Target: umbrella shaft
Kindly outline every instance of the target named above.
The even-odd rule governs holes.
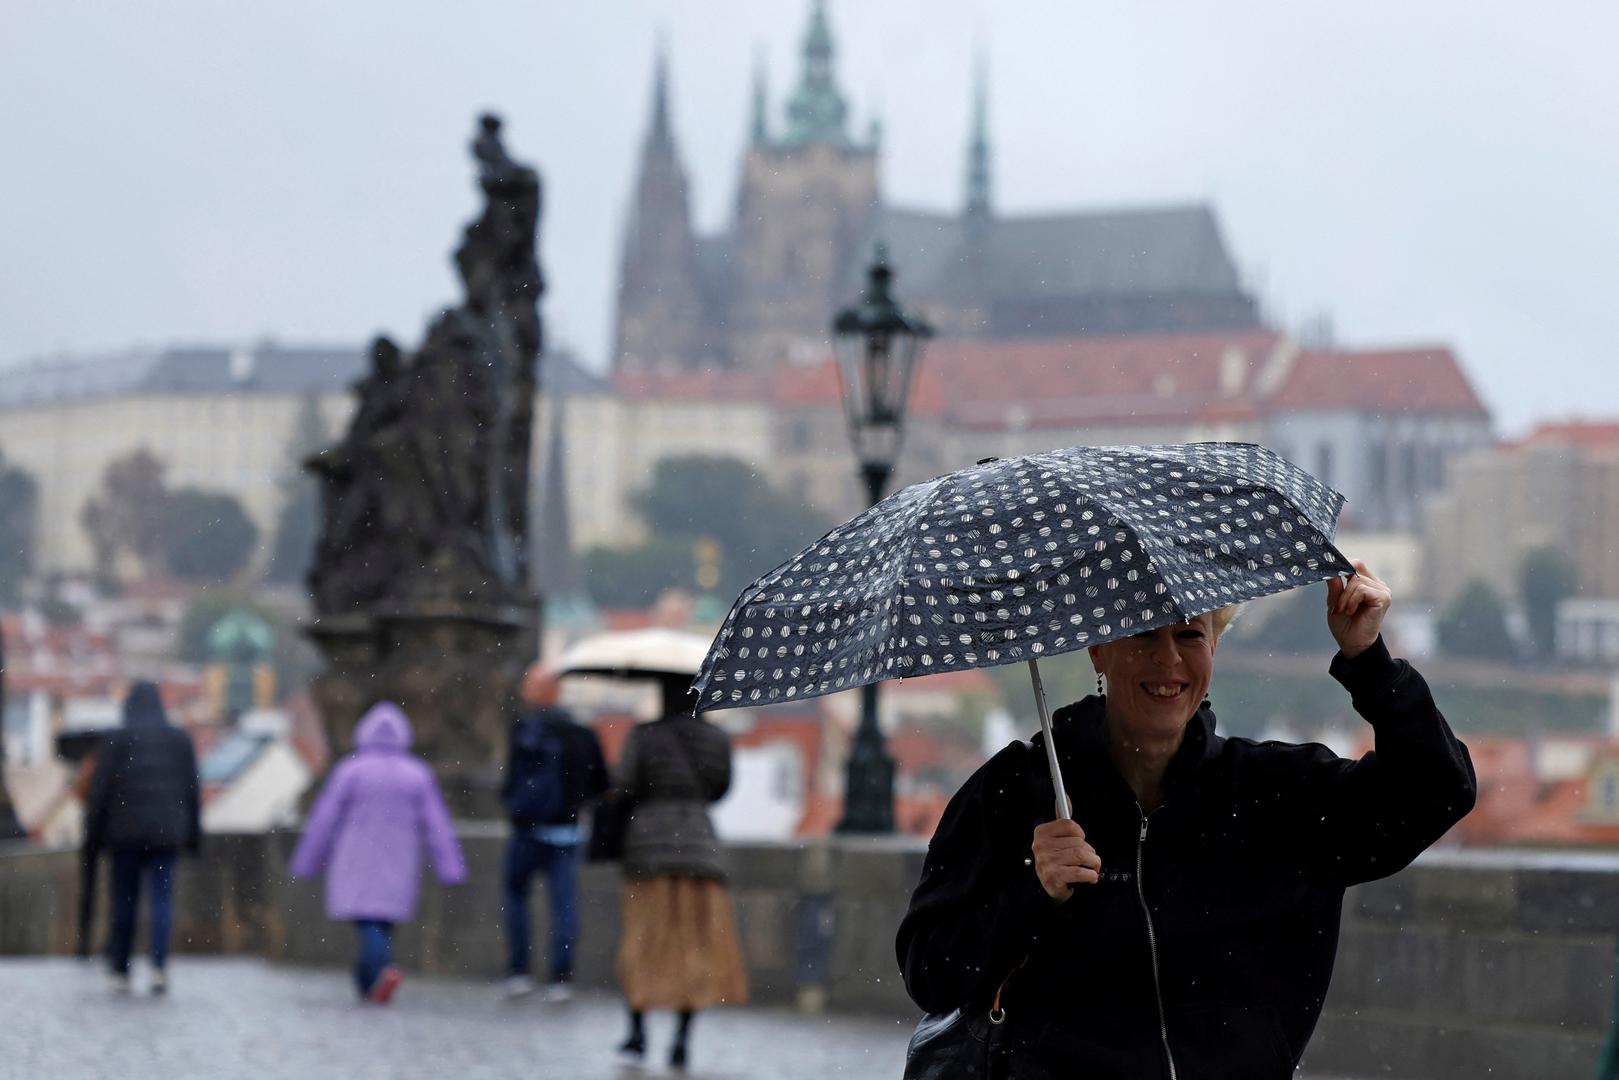
[[[1030,659],[1028,663],[1046,751],[1048,765],[1055,794],[1055,817],[1061,819],[1072,818],[1071,804],[1068,800],[1055,747],[1053,731],[1046,697],[1036,660]]]

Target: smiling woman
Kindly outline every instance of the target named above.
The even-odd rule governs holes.
[[[1467,749],[1454,737],[1417,671],[1390,656],[1379,633],[1392,593],[1361,561],[1353,576],[1328,583],[1327,623],[1340,648],[1330,668],[1375,732],[1376,750],[1356,762],[1339,758],[1324,746],[1263,743],[1217,735],[1208,694],[1220,635],[1236,612],[1230,607],[1088,649],[1105,691],[1057,711],[1053,730],[1073,819],[1049,820],[1055,801],[1041,737],[1002,750],[956,793],[935,835],[896,945],[907,989],[930,1014],[913,1038],[908,1078],[957,1076],[963,1052],[993,1076],[1279,1080],[1293,1075],[1316,1022],[1334,964],[1343,889],[1400,870],[1472,808],[1476,783]]]

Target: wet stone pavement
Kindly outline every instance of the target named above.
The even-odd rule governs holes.
[[[536,996],[508,1003],[496,984],[409,976],[390,1007],[362,1005],[339,970],[280,966],[248,958],[179,958],[171,962],[171,992],[163,999],[145,993],[145,968],[136,965],[134,994],[114,995],[99,964],[54,958],[0,958],[0,1077],[60,1080],[277,1080],[295,1078],[482,1080],[622,1080],[672,1074],[665,1066],[674,1020],[666,1014],[650,1015],[647,1063],[639,1068],[620,1065],[611,1049],[624,1035],[624,1020],[616,997],[590,991],[563,1005],[545,1004]],[[788,1080],[834,1078],[889,1080],[899,1077],[911,1024],[837,1016],[807,1016],[783,1009],[717,1009],[697,1017],[688,1074],[694,1080]]]
[[[495,983],[409,976],[391,1006],[360,1004],[340,970],[275,965],[252,958],[181,958],[171,961],[171,991],[163,998],[146,991],[146,969],[137,962],[133,994],[113,994],[101,964],[62,958],[0,958],[0,1080],[325,1080],[639,1080],[659,1076],[716,1080],[899,1080],[912,1022],[836,1015],[817,1016],[770,1008],[718,1009],[698,1016],[689,1070],[682,1075],[665,1068],[674,1019],[665,1013],[649,1017],[649,1051],[642,1067],[621,1064],[612,1049],[624,1035],[624,1018],[617,997],[587,990],[566,1004],[546,1004],[536,995],[512,1003]]]

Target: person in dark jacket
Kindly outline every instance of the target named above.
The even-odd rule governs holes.
[[[157,685],[142,681],[131,687],[123,706],[123,724],[98,751],[86,812],[86,848],[111,853],[111,923],[109,961],[115,990],[128,992],[130,960],[142,879],[147,882],[151,913],[150,936],[153,993],[166,993],[173,876],[178,852],[196,853],[201,839],[199,784],[194,747],[188,734],[168,722]]]
[[[662,718],[631,730],[619,764],[615,797],[629,799],[634,808],[624,839],[622,903],[623,923],[617,966],[629,1013],[630,1032],[619,1052],[638,1061],[645,1053],[644,1011],[669,1008],[679,1016],[669,1061],[672,1069],[684,1069],[688,1063],[690,1035],[696,1011],[718,1004],[742,1004],[747,1000],[748,990],[722,854],[706,807],[724,797],[731,783],[730,739],[722,730],[696,716],[689,674],[662,679]]]
[[[581,853],[579,811],[607,791],[608,777],[600,743],[593,731],[579,724],[558,704],[559,684],[555,673],[538,663],[525,675],[521,696],[527,708],[512,724],[509,759],[501,796],[512,827],[503,869],[503,914],[509,949],[507,995],[520,998],[536,989],[530,974],[529,889],[534,874],[544,874],[550,909],[550,980],[544,992],[548,1001],[566,1001],[571,995],[574,950],[578,935],[578,876]]]
[[[1055,799],[1041,744],[1014,743],[988,761],[953,798],[936,832],[897,940],[899,961],[910,996],[929,1013],[999,1009],[1001,1040],[1021,1076],[1274,1080],[1293,1076],[1323,1005],[1335,957],[1344,888],[1391,874],[1407,865],[1472,809],[1477,785],[1468,752],[1447,726],[1421,676],[1405,661],[1391,658],[1379,631],[1392,599],[1388,588],[1358,561],[1356,576],[1329,582],[1327,622],[1340,648],[1329,669],[1374,731],[1375,750],[1352,762],[1321,746],[1222,738],[1207,699],[1217,641],[1232,608],[1089,650],[1105,692],[1057,711],[1053,731],[1074,820],[1054,820]]]

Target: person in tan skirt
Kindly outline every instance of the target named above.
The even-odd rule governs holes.
[[[748,990],[722,854],[706,807],[722,798],[731,784],[730,741],[722,730],[694,715],[689,674],[662,678],[662,718],[631,730],[618,769],[616,797],[631,799],[634,810],[624,837],[622,898],[623,926],[617,965],[629,1016],[629,1033],[619,1052],[638,1061],[646,1052],[644,1013],[651,1008],[676,1011],[679,1024],[668,1062],[673,1070],[687,1067],[693,1018],[699,1010],[719,1004],[741,1004],[747,1000]]]

